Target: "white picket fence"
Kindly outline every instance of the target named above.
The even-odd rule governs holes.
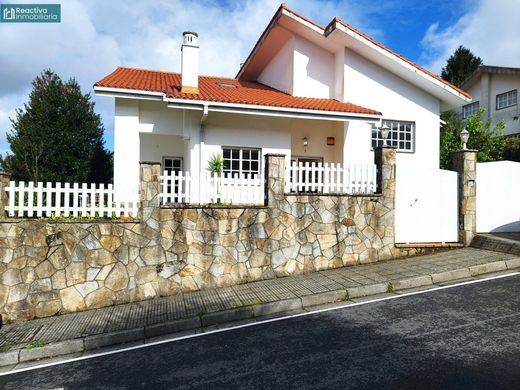
[[[116,195],[112,184],[91,184],[39,182],[38,183],[21,181],[17,183],[11,180],[9,187],[5,188],[9,199],[6,208],[10,217],[50,217],[54,216],[75,217],[99,217],[118,218],[122,215],[127,216],[137,217],[139,196],[137,189],[132,191],[120,190]],[[123,201],[115,201],[115,199],[126,199]]]
[[[192,174],[189,172],[184,172],[164,171],[161,177],[161,194],[162,204],[175,203],[198,204],[241,204],[258,205],[264,203],[264,183],[262,179],[259,175],[240,174],[234,174],[233,177],[228,177],[224,174],[212,174],[208,172],[203,172],[200,174]]]
[[[338,163],[311,163],[294,162],[286,166],[286,191],[290,192],[333,193],[356,194],[371,194],[376,192],[377,188],[377,169],[375,164],[347,164],[343,165]]]

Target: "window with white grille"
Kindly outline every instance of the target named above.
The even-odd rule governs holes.
[[[415,123],[413,122],[388,120],[383,120],[382,123],[387,125],[390,129],[386,145],[394,147],[399,151],[413,152],[415,148]],[[384,142],[380,129],[376,127],[372,127],[372,148],[383,146]]]
[[[517,90],[513,90],[505,93],[500,94],[496,96],[496,109],[498,110],[517,105]]]
[[[261,165],[260,163],[261,153],[260,149],[252,148],[223,147],[223,159],[224,165],[223,170],[225,177],[234,177],[234,174],[245,175],[249,177],[259,174]]]
[[[465,119],[472,115],[476,114],[478,112],[479,106],[479,101],[477,101],[464,106],[463,107],[463,118]]]

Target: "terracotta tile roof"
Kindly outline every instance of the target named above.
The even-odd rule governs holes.
[[[230,103],[299,109],[328,111],[346,113],[374,115],[382,115],[378,111],[331,99],[295,97],[257,82],[218,77],[204,76],[199,76],[199,94],[181,93],[181,75],[178,73],[119,67],[114,71],[93,85],[97,87],[102,87],[159,92],[163,93],[169,98],[176,98],[190,100],[200,100],[212,102]]]

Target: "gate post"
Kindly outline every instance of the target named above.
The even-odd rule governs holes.
[[[458,218],[459,224],[458,228],[459,234],[459,241],[468,247],[476,234],[476,174],[477,150],[459,150],[454,153],[452,157],[453,165],[454,170],[458,172]]]
[[[9,173],[5,172],[0,172],[0,218],[3,218],[7,216],[6,206],[8,206],[9,201],[9,197],[5,188],[9,187],[11,178]]]
[[[143,222],[152,228],[157,229],[159,224],[160,190],[160,184],[161,164],[154,162],[140,162],[140,217]]]

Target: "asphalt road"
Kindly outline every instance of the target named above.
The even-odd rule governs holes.
[[[520,275],[415,295],[241,328],[120,353],[7,375],[0,377],[0,389],[36,388],[40,389],[117,388],[225,389],[236,388],[252,389],[269,388],[283,389],[380,388],[413,389],[486,388],[520,388]]]

